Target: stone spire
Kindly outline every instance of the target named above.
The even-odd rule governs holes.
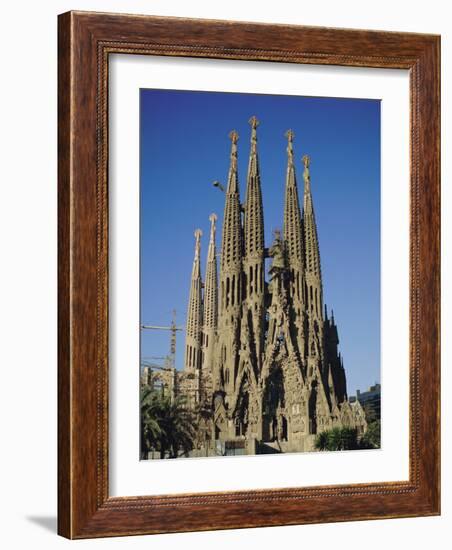
[[[232,131],[229,135],[231,143],[230,165],[226,192],[222,234],[222,243],[220,269],[220,283],[219,322],[222,328],[215,351],[215,364],[216,370],[213,374],[214,389],[220,389],[233,383],[233,377],[238,356],[239,331],[242,290],[241,274],[243,249],[243,236],[237,162],[237,147],[238,135],[236,131]]]
[[[309,313],[314,315],[317,319],[322,319],[323,301],[323,293],[320,258],[317,230],[311,191],[310,173],[309,169],[310,163],[310,158],[306,154],[303,158],[304,170],[304,206],[303,219],[305,246],[306,281],[308,293],[307,300]]]
[[[264,280],[264,260],[265,256],[263,208],[257,145],[257,129],[259,122],[254,115],[249,121],[251,128],[251,144],[247,178],[247,188],[244,215],[244,259],[243,268],[246,285],[245,293],[248,312],[248,323],[251,330],[251,339],[254,344],[254,348],[257,370],[261,364],[261,355],[263,348],[264,327],[263,326],[265,285]]]
[[[294,164],[293,145],[294,133],[289,129],[286,134],[288,141],[287,151],[288,155],[285,196],[283,236],[285,242],[291,279],[290,284],[290,295],[293,301],[293,306],[295,317],[301,327],[304,298],[304,250],[302,222]]]
[[[237,147],[238,135],[236,131],[232,131],[229,135],[231,142],[230,164],[224,214],[222,237],[221,264],[222,275],[226,271],[239,269],[242,258],[242,235],[241,214],[237,162]]]
[[[245,252],[245,256],[252,257],[262,256],[264,249],[264,230],[263,209],[259,167],[257,148],[257,129],[259,122],[254,115],[249,122],[251,126],[251,145],[248,170],[244,225]]]
[[[308,325],[307,346],[307,377],[321,378],[323,382],[321,386],[328,384],[328,378],[327,365],[325,359],[324,325],[323,312],[323,291],[320,262],[320,257],[316,223],[311,192],[310,171],[309,173],[310,159],[306,154],[303,158],[304,170],[304,199],[303,222],[305,246],[305,264],[306,304]]]
[[[200,252],[202,231],[198,229],[194,232],[195,240],[195,252],[192,271],[191,283],[187,316],[186,333],[185,360],[185,369],[192,371],[201,368],[201,334],[203,318],[202,287],[202,283],[200,261]]]
[[[204,318],[203,325],[204,329],[203,346],[203,369],[208,373],[212,372],[215,333],[217,329],[218,313],[218,282],[217,273],[216,244],[215,240],[217,215],[213,212],[209,218],[211,225],[210,234],[204,292]]]

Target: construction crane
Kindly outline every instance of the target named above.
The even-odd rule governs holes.
[[[170,326],[150,325],[141,325],[141,329],[148,330],[166,330],[171,331],[170,348],[170,353],[167,358],[167,363],[170,367],[175,368],[176,350],[176,335],[178,331],[183,331],[184,328],[176,325],[176,310],[173,310],[172,314],[173,314],[172,320]]]

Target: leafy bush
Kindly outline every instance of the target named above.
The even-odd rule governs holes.
[[[315,444],[315,448],[320,451],[356,450],[361,449],[371,449],[380,448],[380,421],[376,420],[369,424],[366,432],[360,440],[358,438],[357,429],[345,427],[341,428],[337,427],[330,430],[326,430],[319,433],[316,437]]]
[[[337,427],[330,430],[323,431],[317,435],[315,442],[315,448],[319,450],[337,451],[338,450],[354,450],[360,448],[356,429],[345,427],[341,428]]]

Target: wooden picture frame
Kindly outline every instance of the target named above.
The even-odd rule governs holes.
[[[59,224],[58,265],[59,314],[58,319],[58,456],[58,533],[69,538],[79,538],[250,527],[432,515],[440,514],[440,200],[440,37],[431,35],[246,23],[83,12],[70,12],[59,16],[58,191]],[[137,497],[110,497],[108,489],[108,75],[110,53],[196,57],[380,68],[409,69],[411,118],[410,153],[410,448],[408,481],[279,489]]]

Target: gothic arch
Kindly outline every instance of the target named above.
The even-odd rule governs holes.
[[[269,374],[265,380],[263,391],[262,402],[263,436],[263,440],[271,441],[278,438],[278,428],[283,420],[280,414],[281,408],[285,408],[285,399],[284,376],[281,364],[273,364],[269,370]],[[285,427],[287,435],[287,419]]]

